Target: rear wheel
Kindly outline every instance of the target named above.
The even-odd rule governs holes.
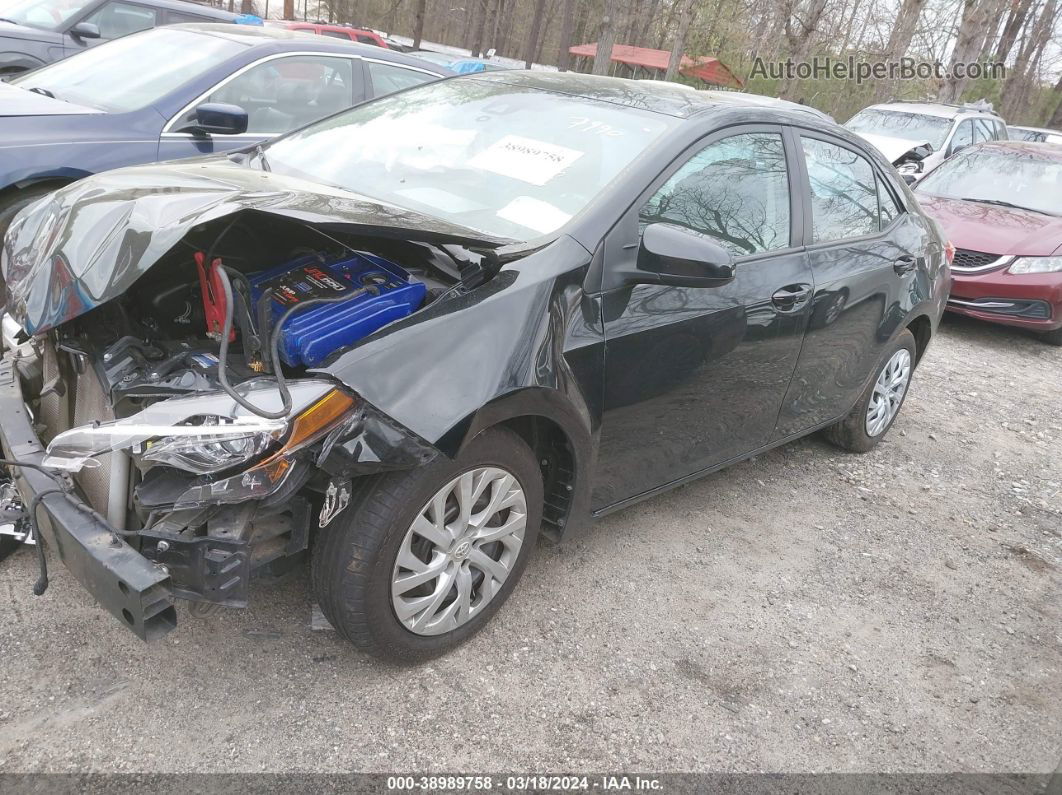
[[[513,432],[495,427],[479,435],[453,460],[442,457],[418,469],[374,477],[362,483],[362,496],[322,532],[315,547],[312,568],[313,589],[324,614],[343,636],[367,652],[396,662],[416,663],[446,652],[467,640],[487,623],[515,587],[529,559],[538,534],[543,501],[541,475],[531,450]]]
[[[904,330],[889,348],[880,364],[876,375],[852,411],[841,421],[823,430],[824,436],[838,447],[853,452],[867,452],[874,448],[886,434],[898,415],[908,390],[916,356],[916,342],[910,330]]]

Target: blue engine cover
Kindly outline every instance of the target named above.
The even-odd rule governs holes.
[[[392,262],[367,253],[354,253],[351,257],[324,263],[318,257],[308,256],[250,277],[255,305],[267,289],[273,289],[272,322],[276,323],[290,307],[314,298],[336,298],[368,285],[375,287],[380,294],[360,293],[345,301],[312,307],[294,312],[283,325],[279,348],[280,357],[289,365],[310,367],[318,365],[337,349],[350,345],[387,324],[412,313],[423,303],[427,287]]]

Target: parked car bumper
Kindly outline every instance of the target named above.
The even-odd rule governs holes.
[[[118,536],[113,528],[76,504],[80,499],[75,492],[66,497],[58,494],[44,499],[37,511],[38,523],[46,548],[55,553],[84,588],[106,609],[142,640],[152,640],[176,628],[176,614],[169,575],[164,568],[149,561]],[[12,354],[6,353],[0,361],[0,439],[5,457],[39,464],[44,457],[44,448],[34,429],[31,412],[23,400],[21,384]],[[26,508],[38,493],[57,486],[48,475],[34,469],[12,467],[12,477]]]
[[[1062,273],[1030,274],[1011,274],[1006,268],[979,274],[965,274],[953,270],[953,282],[947,310],[992,322],[1046,332],[1062,327]]]

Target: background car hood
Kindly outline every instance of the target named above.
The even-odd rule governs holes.
[[[18,24],[10,22],[0,22],[0,38],[6,38],[37,41],[48,43],[61,43],[62,35],[57,32]]]
[[[245,210],[286,216],[322,228],[346,229],[392,237],[412,237],[418,240],[495,247],[513,241],[487,237],[447,222],[324,185],[249,168],[222,157],[119,169],[80,180],[30,205],[13,220],[4,243],[3,269],[8,291],[8,310],[27,333],[36,334],[58,326],[123,293],[195,226]]]
[[[906,139],[859,132],[855,133],[861,137],[881,152],[893,165],[911,150],[919,146],[928,145],[928,141],[911,141]]]
[[[56,99],[11,85],[0,83],[0,117],[29,116],[72,115],[81,114],[103,114],[101,110]]]
[[[916,196],[921,207],[940,224],[945,234],[956,247],[980,252],[1004,255],[1045,256],[1053,254],[1062,244],[1062,218],[1028,211],[975,202],[937,197],[916,191]]]

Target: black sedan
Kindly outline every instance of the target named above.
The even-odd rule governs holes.
[[[310,550],[314,596],[338,632],[369,652],[409,663],[459,645],[488,621],[515,587],[538,537],[570,538],[590,520],[816,430],[847,451],[870,451],[892,426],[944,309],[950,280],[945,241],[886,161],[852,133],[807,115],[669,87],[592,76],[509,72],[453,78],[378,99],[244,154],[111,172],[81,181],[37,202],[16,219],[6,240],[3,265],[11,293],[0,374],[0,435],[18,490],[7,511],[39,501],[41,536],[104,607],[145,639],[174,628],[173,598],[245,606],[252,572],[290,569]],[[48,472],[73,472],[77,488],[66,492]]]
[[[365,99],[452,74],[438,65],[368,46],[279,29],[225,24],[186,24],[159,28],[128,36],[15,78],[0,89],[0,236],[18,209],[42,195],[76,179],[116,167],[220,152],[258,143],[347,108]]]

